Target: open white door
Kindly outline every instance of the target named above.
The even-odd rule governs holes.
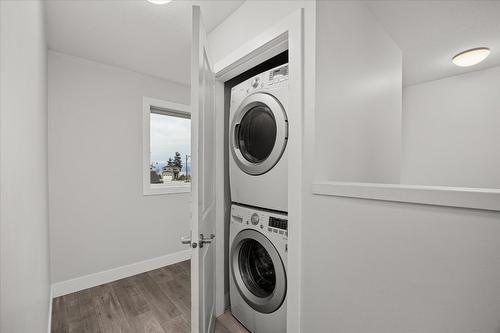
[[[192,333],[208,333],[214,331],[215,319],[215,241],[212,242],[215,232],[216,207],[215,178],[215,76],[207,49],[207,38],[205,29],[203,25],[199,6],[193,6],[193,17],[191,65],[192,150],[192,208],[191,231],[192,252],[191,269],[191,289],[192,307],[191,321]]]

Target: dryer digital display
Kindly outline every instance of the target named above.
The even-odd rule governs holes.
[[[269,79],[272,80],[273,80],[273,78],[279,75],[285,76],[288,75],[288,66],[284,66],[282,67],[277,69],[270,72],[270,76]]]

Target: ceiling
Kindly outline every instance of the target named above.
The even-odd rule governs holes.
[[[385,29],[399,46],[403,54],[403,81],[405,85],[409,85],[500,65],[500,1],[366,1],[366,3]],[[451,64],[451,58],[456,54],[467,49],[484,46],[491,48],[491,54],[483,63],[467,68],[461,68]]]
[[[200,5],[206,28],[210,32],[235,10],[243,4],[244,0],[193,1],[183,0],[176,0],[164,5],[156,5],[143,0],[94,0],[78,1],[48,0],[46,4],[48,42],[49,49],[77,56],[185,84],[189,84],[190,76],[191,9],[191,5]]]
[[[191,5],[200,4],[207,30],[211,31],[242,4],[245,0],[175,0],[165,5],[155,5],[143,0],[96,0],[76,1],[50,0],[46,2],[48,43],[50,49],[189,85],[191,26]],[[500,1],[382,1],[373,0],[365,2],[403,52],[403,80],[405,86],[467,72],[500,65]],[[451,63],[452,56],[464,50],[485,45],[491,49],[491,54],[483,63],[467,68],[460,68]]]

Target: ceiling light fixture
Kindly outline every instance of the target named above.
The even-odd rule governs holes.
[[[490,53],[490,49],[486,47],[478,47],[480,48],[475,48],[464,51],[456,55],[452,58],[452,62],[456,65],[460,67],[466,67],[475,65],[481,62],[488,57]]]
[[[161,5],[166,4],[172,1],[173,0],[146,0],[149,2],[154,4]]]

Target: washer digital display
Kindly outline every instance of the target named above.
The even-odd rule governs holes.
[[[287,230],[287,220],[273,217],[269,217],[269,227],[277,228],[280,229]]]

